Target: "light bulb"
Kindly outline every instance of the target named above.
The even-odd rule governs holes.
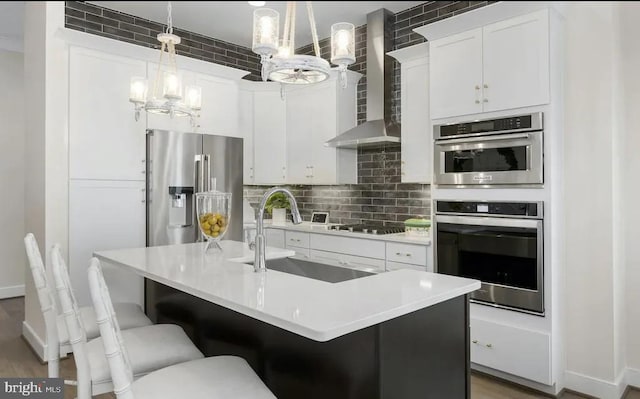
[[[264,16],[260,18],[260,43],[270,43],[272,38],[273,24],[273,19],[268,16]]]
[[[172,98],[177,99],[181,98],[181,84],[180,79],[175,73],[165,72],[164,76],[163,93],[165,98]]]
[[[348,53],[348,49],[351,39],[349,31],[345,30],[341,30],[336,33],[335,38],[336,43],[337,47],[337,55],[344,55]]]
[[[147,82],[145,78],[133,77],[131,80],[130,90],[130,94],[129,101],[136,103],[142,103],[146,102],[147,88]]]
[[[186,102],[186,105],[194,110],[200,110],[202,105],[202,91],[201,87],[197,86],[186,86],[186,94],[185,98]]]

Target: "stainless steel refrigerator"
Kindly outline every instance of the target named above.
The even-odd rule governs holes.
[[[147,130],[147,246],[153,246],[196,242],[200,236],[196,216],[195,193],[209,190],[211,178],[215,178],[217,190],[232,193],[231,215],[228,229],[225,239],[242,241],[243,138],[239,138],[192,133],[183,133],[160,130]]]
[[[243,237],[242,209],[243,183],[243,138],[238,138],[192,133],[184,133],[161,130],[147,130],[147,156],[146,203],[147,246],[155,246],[196,242],[201,236],[197,223],[195,193],[209,190],[211,178],[216,178],[216,190],[232,193],[231,215],[225,239],[242,241]],[[155,300],[163,295],[166,288],[146,279],[145,284],[146,310],[152,320],[156,320]]]

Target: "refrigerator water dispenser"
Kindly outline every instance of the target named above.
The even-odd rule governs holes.
[[[169,193],[170,198],[169,205],[169,227],[190,227],[193,223],[193,213],[192,211],[194,187],[169,186]]]

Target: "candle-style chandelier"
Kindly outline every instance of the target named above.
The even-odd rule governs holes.
[[[135,119],[138,120],[142,110],[151,113],[168,115],[172,118],[176,116],[189,116],[193,125],[195,125],[195,118],[199,117],[202,104],[202,94],[201,87],[193,85],[187,86],[183,98],[182,82],[177,70],[175,46],[181,42],[181,38],[173,33],[172,14],[171,2],[168,2],[167,10],[168,14],[167,21],[167,27],[165,31],[157,35],[157,40],[161,43],[160,50],[160,57],[157,72],[151,90],[150,96],[148,96],[148,80],[144,77],[132,77],[131,80],[129,101],[135,105]]]
[[[309,84],[316,83],[326,80],[329,76],[330,64],[320,56],[320,49],[313,9],[311,1],[307,1],[306,6],[312,37],[315,56],[295,54],[296,2],[287,2],[287,6],[282,39],[279,38],[279,12],[268,8],[259,8],[254,11],[253,22],[253,33],[252,50],[261,56],[263,82],[269,80],[286,84]],[[355,62],[355,26],[350,23],[336,23],[331,26],[331,62],[339,67],[342,88],[346,87],[346,73],[347,67]]]

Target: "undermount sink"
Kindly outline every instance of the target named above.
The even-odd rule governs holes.
[[[281,258],[277,259],[266,260],[266,266],[268,270],[276,270],[282,272],[332,283],[336,283],[372,275],[372,273],[346,268],[339,267],[295,258]]]

